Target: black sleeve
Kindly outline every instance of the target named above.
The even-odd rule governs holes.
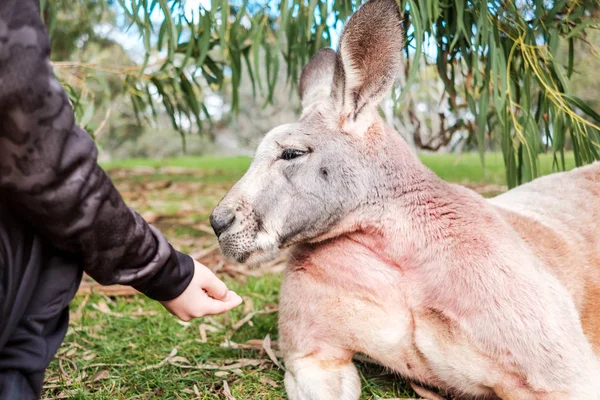
[[[81,255],[86,273],[102,284],[123,284],[132,286],[156,300],[170,300],[178,296],[188,285],[193,275],[194,266],[191,258],[175,251],[160,232],[146,223],[139,215],[126,206],[110,179],[97,163],[97,149],[91,137],[74,123],[74,114],[65,92],[54,77],[49,60],[50,47],[47,33],[40,18],[38,0],[1,0],[0,5],[0,196],[9,201],[24,218],[57,247]]]

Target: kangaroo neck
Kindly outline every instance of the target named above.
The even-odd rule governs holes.
[[[374,211],[363,214],[374,216],[357,231],[348,236],[352,239],[362,243],[383,260],[398,260],[402,264],[418,265],[426,260],[419,260],[422,254],[432,254],[421,250],[441,248],[472,223],[469,213],[470,208],[476,206],[478,199],[469,191],[443,181],[427,168],[411,150],[404,141],[395,145],[394,156],[382,162],[379,169],[379,178],[374,190],[374,199],[369,200],[369,205]]]

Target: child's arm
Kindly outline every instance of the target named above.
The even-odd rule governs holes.
[[[197,282],[199,269],[190,257],[174,250],[161,233],[149,225],[136,213],[126,206],[112,182],[97,163],[97,149],[91,137],[74,123],[74,115],[66,93],[54,77],[49,60],[50,46],[48,35],[41,20],[38,0],[2,0],[0,4],[0,195],[11,203],[20,215],[57,247],[81,255],[85,271],[100,283],[131,285],[152,298],[173,305],[170,310],[183,317],[191,315],[181,301],[173,303],[168,302],[180,298],[191,282]],[[201,288],[192,286],[184,293],[193,294],[199,299],[205,295]],[[203,279],[215,281],[216,277],[210,276],[201,268]]]

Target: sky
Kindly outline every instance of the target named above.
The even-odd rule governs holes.
[[[109,25],[97,26],[97,32],[116,41],[122,45],[125,50],[129,53],[133,60],[139,63],[143,62],[145,51],[143,43],[140,39],[138,31],[132,26],[127,32]],[[182,0],[183,7],[185,15],[189,18],[198,13],[200,8],[210,9],[211,5],[211,0]],[[337,49],[339,39],[343,29],[343,24],[340,20],[336,23],[333,15],[330,11],[328,24],[330,27],[332,48]],[[423,54],[432,60],[435,60],[437,55],[437,45],[432,37],[427,39],[423,46]],[[125,15],[121,8],[117,5],[113,5],[114,9],[117,14],[119,24],[125,27]],[[272,9],[276,10],[279,6],[281,0],[257,0],[256,4],[268,4]],[[158,24],[162,23],[163,17],[158,5],[150,17]],[[331,12],[334,0],[328,0],[328,8]]]
[[[126,31],[120,30],[108,25],[101,25],[96,28],[97,32],[116,41],[121,44],[126,51],[131,54],[134,60],[141,62],[144,57],[144,48],[143,44],[140,40],[138,31],[133,27]],[[183,0],[184,10],[186,17],[191,18],[193,14],[197,13],[200,8],[211,9],[211,0]],[[330,23],[332,38],[332,47],[336,49],[342,29],[342,23],[334,24],[333,14],[330,18]],[[114,9],[117,14],[118,21],[121,25],[125,26],[125,15],[118,5],[113,5]],[[162,15],[159,7],[156,7],[151,18],[158,23],[162,22]],[[275,9],[279,4],[279,0],[266,0]],[[333,0],[329,0],[330,6],[333,4]]]

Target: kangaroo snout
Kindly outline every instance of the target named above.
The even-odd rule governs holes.
[[[249,202],[246,197],[239,196],[239,193],[229,193],[213,211],[210,216],[210,223],[218,239],[221,250],[224,256],[242,263],[246,263],[250,265],[257,265],[261,262],[274,258],[278,252],[278,245],[277,238],[264,231],[264,227],[257,211]]]
[[[232,226],[235,220],[235,212],[231,208],[223,206],[225,207],[218,207],[214,209],[210,216],[210,223],[215,233],[218,238]]]

